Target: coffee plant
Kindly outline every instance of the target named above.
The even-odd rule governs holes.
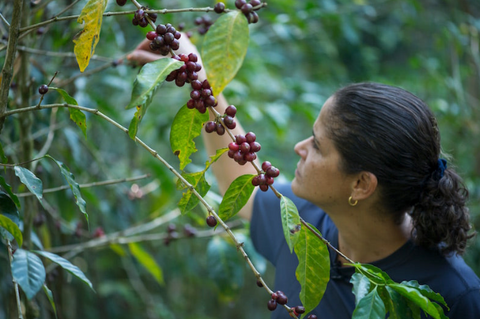
[[[356,267],[352,282],[357,305],[352,318],[396,318],[420,318],[422,312],[438,319],[446,318],[442,306],[448,307],[440,295],[414,281],[396,283],[383,271],[371,265],[358,263],[344,255],[323,238],[320,232],[301,218],[293,202],[275,189],[274,181],[282,172],[269,161],[258,164],[258,152],[262,150],[261,137],[254,132],[234,135],[231,131],[237,127],[236,116],[243,110],[241,105],[230,105],[222,112],[216,111],[219,95],[234,78],[244,61],[249,43],[249,25],[257,24],[268,9],[267,3],[259,0],[237,0],[231,3],[218,2],[213,7],[195,8],[162,8],[150,7],[136,0],[117,0],[107,13],[107,0],[88,0],[78,16],[61,16],[65,12],[80,1],[76,1],[52,17],[31,24],[26,18],[40,1],[14,0],[11,15],[2,15],[3,24],[8,26],[8,36],[2,42],[1,50],[6,52],[2,73],[0,95],[0,124],[4,134],[18,135],[22,148],[22,154],[6,156],[6,144],[0,148],[0,156],[5,169],[0,179],[0,235],[8,256],[18,318],[32,317],[31,303],[42,290],[57,317],[55,298],[51,288],[55,281],[53,274],[60,267],[94,291],[94,287],[85,272],[69,260],[85,249],[107,245],[122,256],[127,250],[161,285],[165,281],[163,273],[152,256],[137,243],[146,239],[141,234],[171,221],[180,214],[191,215],[200,204],[204,215],[200,217],[210,229],[201,231],[187,224],[181,231],[173,224],[168,225],[166,232],[149,240],[160,240],[166,245],[181,238],[212,236],[222,228],[255,276],[258,286],[265,290],[265,307],[272,311],[282,306],[293,318],[316,318],[311,312],[321,300],[330,276],[330,263],[328,249],[332,249]],[[80,186],[74,175],[76,166],[48,153],[51,143],[51,138],[39,152],[34,152],[31,128],[39,113],[44,121],[45,110],[50,110],[52,117],[58,112],[66,112],[87,140],[91,126],[98,121],[110,125],[133,140],[124,155],[142,150],[151,156],[176,178],[176,187],[182,194],[176,210],[146,223],[117,232],[107,231],[92,224],[87,209],[88,199],[83,194],[88,187],[136,181],[149,176],[111,180]],[[164,57],[142,66],[134,82],[130,100],[120,106],[136,110],[127,127],[121,124],[128,112],[108,107],[90,108],[87,99],[77,99],[67,88],[74,79],[56,80],[57,74],[50,74],[48,83],[35,85],[29,74],[28,50],[20,44],[23,39],[28,39],[34,32],[40,37],[51,24],[76,20],[83,28],[74,38],[73,53],[81,73],[75,79],[129,62],[121,58],[108,61],[105,65],[86,71],[92,61],[102,59],[94,55],[96,48],[103,46],[99,36],[116,30],[102,30],[102,20],[107,17],[113,19],[128,17],[130,23],[121,28],[145,28],[149,49]],[[272,290],[248,253],[244,242],[232,229],[232,219],[248,201],[255,187],[275,193],[279,200],[284,237],[292,253],[296,254],[299,261],[296,276],[302,288],[300,295],[301,305],[290,305],[284,292]],[[178,109],[170,126],[170,148],[180,164],[166,159],[170,154],[162,154],[144,141],[140,129],[159,88],[171,81],[185,93]],[[239,165],[251,165],[257,173],[240,176],[232,182],[217,207],[206,198],[210,188],[207,177],[210,166],[223,156],[227,156]],[[72,235],[88,240],[58,249],[43,244],[35,230],[45,223],[46,217],[36,211],[48,212],[50,220],[55,220],[56,231],[62,232],[68,227]],[[195,140],[203,131],[230,136],[231,142],[216,151],[201,167],[191,161],[197,150]],[[58,211],[68,206],[68,201],[60,202],[58,208],[52,207],[44,198],[43,194],[70,188],[73,200],[84,219],[74,227],[58,216]],[[195,52],[177,55],[183,37],[192,37],[194,33],[202,37],[201,63]],[[165,14],[191,13],[196,28],[182,33],[185,27],[164,21]],[[44,187],[52,178],[38,178],[42,167],[51,174],[58,171],[68,184],[57,189]],[[132,187],[127,196],[132,200],[142,198],[142,190]],[[95,229],[91,235],[86,235],[84,224]],[[206,71],[206,79],[198,78],[201,70]],[[193,13],[214,14],[195,18]],[[32,194],[20,200],[22,191]],[[54,252],[67,252],[62,258]],[[19,121],[13,128],[12,117]]]

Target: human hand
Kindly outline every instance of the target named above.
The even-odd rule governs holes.
[[[167,57],[171,59],[171,55],[163,56],[157,51],[152,51],[150,48],[150,40],[146,39],[139,43],[139,44],[131,53],[126,56],[129,61],[134,61],[142,65],[146,63],[152,62],[158,59]],[[197,55],[198,59],[198,63],[203,64],[199,53],[196,47],[183,32],[179,40],[180,45],[178,50],[174,51],[176,55],[184,54],[189,55],[187,54],[193,53]],[[202,80],[206,78],[206,74],[204,69],[202,68],[198,73],[199,79]]]

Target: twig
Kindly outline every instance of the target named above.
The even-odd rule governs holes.
[[[57,17],[61,15],[68,10],[78,3],[81,0],[76,0],[67,6],[54,16],[55,17]]]
[[[13,72],[14,62],[16,54],[16,48],[18,40],[19,33],[19,29],[21,24],[22,18],[23,4],[23,0],[14,0],[12,21],[9,30],[9,39],[7,47],[7,51],[2,71],[2,82],[0,88],[0,115],[6,112],[7,108],[9,90],[11,82],[13,76]],[[4,122],[4,118],[0,118],[0,132],[2,131]]]
[[[13,271],[12,273],[12,279],[14,286],[15,293],[17,306],[18,316],[19,319],[23,319],[22,311],[21,306],[18,284],[14,278],[13,277]],[[8,253],[10,264],[10,266],[12,262],[13,250],[10,241],[7,240]]]
[[[44,145],[40,151],[37,155],[37,157],[43,157],[46,155],[52,144],[55,133],[55,129],[56,115],[58,109],[52,109],[51,115],[50,118],[49,128],[50,128],[47,136],[47,140],[46,140]],[[33,162],[31,169],[31,171],[35,171],[36,167],[39,162],[35,161],[37,162]]]
[[[260,278],[261,275],[251,261],[243,247],[243,243],[240,243],[229,227],[217,214],[214,210],[187,180],[153,149],[137,137],[135,137],[135,141],[148,151],[152,155],[168,168],[192,193],[196,197],[197,197],[202,204],[207,210],[209,214],[213,215],[217,221],[224,229],[234,242],[234,243],[246,261],[256,278]],[[124,132],[124,133],[128,134],[128,129],[124,127],[109,117],[105,115],[97,109],[93,109],[65,103],[66,104],[59,104],[41,105],[40,108],[35,107],[30,107],[13,110],[3,115],[5,116],[17,113],[25,112],[47,108],[62,107],[72,108],[91,113],[100,117]],[[266,284],[262,279],[263,286],[269,294],[274,293]],[[292,314],[291,309],[285,305],[288,311]]]
[[[113,66],[113,63],[117,60],[114,60],[107,63],[105,64],[90,70],[86,72],[80,73],[65,80],[61,81],[57,84],[60,87],[65,86],[71,83],[77,79],[81,77],[85,77],[102,71],[108,68]],[[118,60],[123,60],[123,58],[127,55],[125,54],[120,57],[119,58]]]
[[[3,22],[9,27],[10,27],[10,24],[2,14],[0,11],[0,17]]]
[[[101,182],[97,182],[82,184],[79,185],[80,188],[87,188],[92,187],[109,185],[127,182],[135,181],[147,178],[151,177],[150,176],[150,174],[144,174],[144,175],[128,178],[119,179],[103,181]],[[57,187],[43,190],[43,194],[56,192],[59,191],[68,189],[71,187],[68,185],[65,185]],[[35,195],[29,192],[30,193],[22,193],[16,194],[18,198],[19,197],[24,197],[33,196]]]
[[[26,52],[33,54],[55,57],[59,57],[76,58],[75,54],[72,52],[60,52],[41,50],[27,47],[23,46],[17,46],[17,50],[19,51]],[[100,56],[96,55],[94,55],[89,59],[94,60],[106,62],[111,62],[115,59]],[[9,43],[8,42],[4,40],[0,40],[1,43],[5,44]]]

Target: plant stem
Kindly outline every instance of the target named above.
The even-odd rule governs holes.
[[[251,261],[248,256],[243,247],[243,243],[240,243],[229,227],[217,214],[214,210],[186,179],[178,172],[164,159],[153,149],[137,137],[135,137],[135,141],[148,151],[153,156],[163,164],[191,191],[194,196],[196,196],[209,213],[215,217],[217,221],[224,229],[234,242],[235,245],[246,261],[256,278],[260,278],[261,275]],[[124,127],[109,117],[100,112],[98,109],[92,109],[81,106],[64,103],[65,104],[53,104],[28,107],[10,111],[2,116],[6,116],[18,113],[29,112],[35,110],[58,107],[63,107],[72,108],[91,113],[100,117],[124,132],[128,135],[128,129]],[[266,284],[262,279],[263,286],[269,294],[274,293]]]
[[[147,178],[151,177],[150,176],[150,174],[145,174],[143,175],[129,178],[125,178],[112,180],[108,180],[100,182],[97,182],[82,184],[79,185],[79,188],[86,188],[100,186],[110,185],[127,182],[135,181]],[[43,190],[43,194],[56,192],[59,191],[63,190],[70,189],[70,185],[64,185],[58,187],[46,189]],[[21,193],[15,195],[18,197],[24,197],[35,196],[34,194],[29,192],[30,193]]]
[[[13,6],[13,14],[11,23],[9,29],[9,39],[7,47],[7,51],[2,71],[2,80],[0,88],[0,134],[2,131],[5,119],[1,117],[2,114],[6,112],[7,108],[9,90],[12,78],[13,78],[13,70],[14,62],[16,54],[16,50],[21,22],[22,21],[23,1],[21,0],[15,0]]]
[[[12,280],[14,285],[14,287],[15,293],[17,306],[18,316],[19,319],[23,319],[20,297],[19,292],[18,284],[14,278],[13,277],[13,273],[11,269]],[[13,253],[13,250],[10,241],[7,240],[8,253],[10,265],[10,269],[11,267]]]

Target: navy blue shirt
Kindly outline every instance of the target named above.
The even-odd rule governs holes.
[[[434,251],[417,246],[409,241],[387,258],[371,263],[387,273],[396,282],[416,280],[421,284],[428,285],[434,291],[441,294],[450,308],[446,315],[451,319],[480,319],[480,280],[462,258],[456,255],[445,257]],[[300,286],[295,276],[295,271],[298,264],[298,260],[295,253],[291,254],[283,234],[280,215],[280,202],[273,192],[265,192],[258,191],[255,197],[251,225],[251,235],[255,248],[261,254],[276,267],[274,291],[279,290],[283,291],[288,297],[290,306],[302,305],[299,298]],[[353,267],[339,267],[335,265],[336,253],[330,250],[331,269],[330,280],[323,298],[318,307],[312,312],[322,319],[351,319],[355,304],[355,300],[350,279],[354,272]],[[327,214],[317,206],[294,195],[289,184],[284,184],[277,187],[280,193],[289,198],[295,203],[302,218],[316,227],[322,234],[334,247],[338,247],[338,230]],[[272,319],[286,319],[291,318],[286,310],[281,307],[272,312]]]

